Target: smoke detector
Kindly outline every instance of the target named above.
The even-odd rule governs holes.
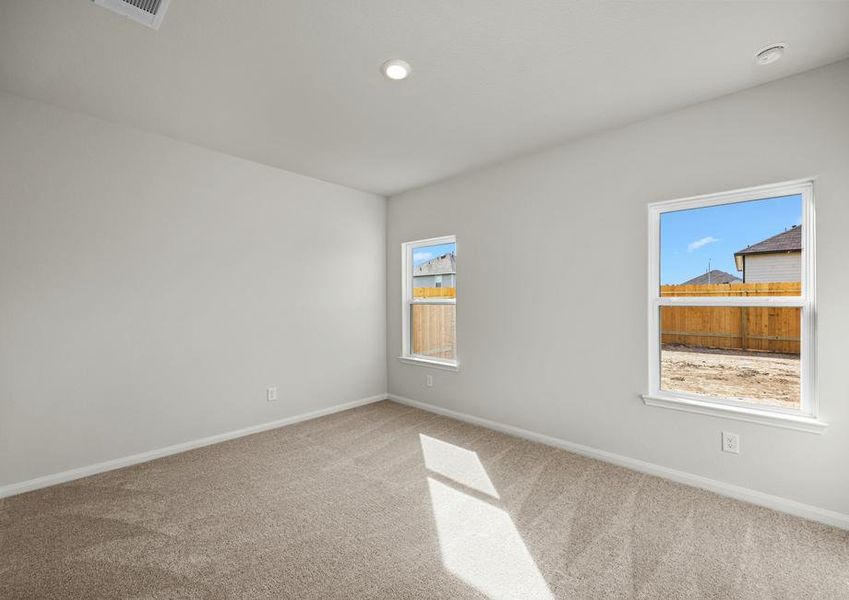
[[[755,57],[756,63],[760,65],[766,65],[777,61],[783,56],[787,47],[787,43],[777,43],[764,48],[757,53]]]
[[[95,4],[119,14],[153,29],[158,29],[163,19],[169,4],[170,0],[94,0]]]

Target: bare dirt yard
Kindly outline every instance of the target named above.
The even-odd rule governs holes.
[[[685,392],[711,396],[734,397],[769,405],[798,409],[800,396],[800,360],[798,355],[699,348],[674,345],[664,345],[661,354],[661,385],[664,390]]]

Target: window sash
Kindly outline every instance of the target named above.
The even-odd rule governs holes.
[[[775,296],[773,297],[656,297],[652,299],[652,303],[658,306],[721,306],[776,307],[802,307],[810,303],[807,299],[800,296]]]
[[[816,406],[813,401],[813,362],[809,353],[813,352],[813,307],[806,302],[785,307],[801,308],[800,371],[800,409],[795,409],[758,403],[754,401],[731,397],[722,397],[696,394],[680,391],[661,389],[661,366],[662,336],[660,318],[660,308],[669,304],[655,304],[652,309],[654,319],[650,319],[650,327],[654,333],[649,335],[650,351],[650,368],[649,395],[673,399],[680,398],[711,404],[718,404],[758,410],[767,413],[777,413],[816,417]],[[752,307],[752,304],[722,304],[723,307]],[[678,303],[673,306],[709,306],[711,305]],[[765,304],[753,306],[773,306]]]
[[[713,194],[649,204],[649,298],[660,298],[660,216],[665,213],[774,198],[793,195],[802,195],[802,249],[802,287],[800,296],[772,297],[773,298],[806,298],[812,301],[814,297],[815,283],[815,255],[814,240],[815,218],[813,198],[813,180],[806,179]],[[708,297],[693,296],[686,299],[694,300]],[[751,299],[758,297],[738,297],[738,300]]]
[[[741,408],[765,414],[781,414],[816,418],[818,410],[815,386],[815,221],[812,180],[798,181],[658,203],[649,205],[649,288],[648,292],[649,396],[674,400],[679,399],[699,402],[710,405]],[[802,288],[799,296],[768,296],[720,297],[712,296],[664,297],[660,295],[660,220],[663,213],[750,201],[760,200],[798,194],[802,196],[803,251],[802,256]],[[801,307],[800,384],[800,408],[796,410],[736,399],[686,393],[661,389],[661,349],[660,310],[661,306],[770,307]]]
[[[445,298],[434,297],[430,298],[412,298],[409,300],[409,304],[431,304],[435,305],[440,304],[456,304],[456,298]]]

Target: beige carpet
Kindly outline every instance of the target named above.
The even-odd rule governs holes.
[[[272,599],[535,598],[849,598],[849,533],[759,508],[393,403],[380,403],[0,501],[0,598]]]

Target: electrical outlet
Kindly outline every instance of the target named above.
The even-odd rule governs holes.
[[[277,399],[277,388],[275,387],[271,387],[267,388],[267,401],[269,402],[276,401]]]
[[[426,386],[429,387],[433,387],[433,377],[431,374],[427,374],[426,377]]]
[[[739,434],[727,432],[722,432],[722,450],[729,453],[740,454],[740,438]]]

